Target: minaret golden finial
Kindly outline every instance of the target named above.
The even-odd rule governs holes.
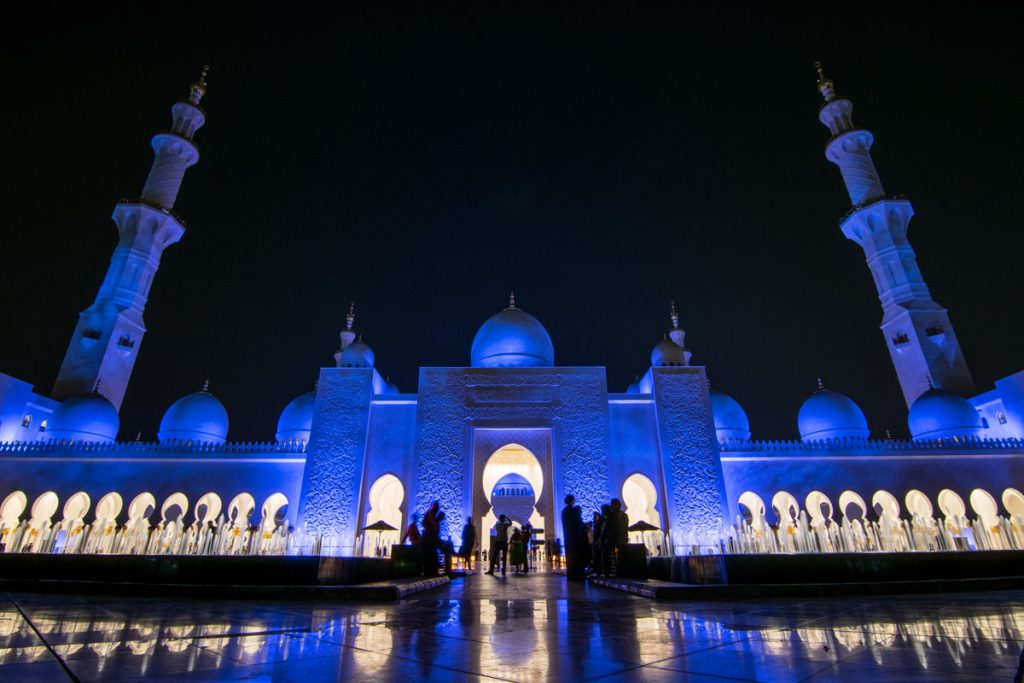
[[[670,318],[672,325],[673,329],[679,329],[679,316],[676,307],[675,302],[671,300],[670,305]]]
[[[819,61],[815,61],[814,66],[818,74],[818,90],[822,95],[826,102],[831,102],[835,99],[834,86],[833,81],[826,76],[824,72],[822,63]]]
[[[206,88],[207,86],[206,79],[210,66],[205,64],[197,81],[191,85],[189,101],[193,104],[198,105],[201,100],[206,93]]]
[[[350,302],[350,307],[348,312],[346,315],[346,329],[352,331],[355,319],[354,306],[354,302]]]
[[[511,309],[516,309],[516,305],[514,291],[510,291],[509,305],[508,308]]]

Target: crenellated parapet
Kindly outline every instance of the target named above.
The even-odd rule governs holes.
[[[734,439],[720,440],[720,450],[725,453],[766,454],[783,454],[790,456],[805,454],[820,457],[857,455],[864,454],[914,455],[932,453],[969,454],[975,451],[1024,451],[1024,439],[1007,438],[997,439],[969,437],[965,436],[930,440],[879,440],[846,438],[805,442],[797,440],[753,441]]]
[[[0,443],[0,456],[53,457],[108,457],[112,458],[179,457],[206,457],[231,456],[240,458],[265,456],[272,457],[288,456],[305,457],[306,442],[239,442],[220,444],[184,442],[172,440],[163,442],[121,442],[112,444],[89,442],[58,441],[14,442]]]

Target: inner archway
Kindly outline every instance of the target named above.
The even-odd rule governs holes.
[[[538,509],[538,505],[544,492],[544,474],[540,461],[529,449],[517,444],[509,444],[499,449],[489,457],[482,471],[482,492],[485,502],[486,513],[482,517],[478,531],[481,549],[487,549],[491,530],[496,523],[499,514],[504,514],[520,527],[528,521],[535,529],[545,529],[545,519]]]

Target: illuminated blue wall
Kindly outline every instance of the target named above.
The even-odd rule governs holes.
[[[650,395],[628,394],[618,394],[609,396],[610,440],[609,476],[611,483],[612,495],[621,499],[623,495],[622,488],[627,478],[636,473],[643,474],[654,484],[658,497],[655,508],[665,520],[666,506],[663,473],[659,449],[657,421],[654,401]]]

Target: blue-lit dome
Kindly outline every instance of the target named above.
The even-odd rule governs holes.
[[[360,340],[358,340],[347,346],[342,352],[340,367],[359,368],[370,368],[374,367],[375,357],[374,353],[370,347]]]
[[[229,426],[228,415],[222,403],[211,394],[204,390],[183,397],[171,405],[165,413],[161,421],[158,439],[162,442],[176,440],[184,442],[222,444],[226,441]]]
[[[285,407],[279,418],[275,437],[278,442],[309,442],[316,398],[315,392],[311,391],[295,398]]]
[[[908,424],[912,437],[916,440],[923,440],[944,438],[982,436],[983,424],[980,416],[967,400],[956,394],[933,388],[921,395],[914,403],[909,411]]]
[[[47,439],[102,443],[111,443],[115,441],[119,428],[119,417],[116,409],[107,398],[96,392],[69,398],[56,408],[49,419]]]
[[[685,350],[677,344],[665,338],[655,346],[651,354],[651,365],[655,367],[676,366],[686,366]]]
[[[471,367],[493,368],[498,367],[552,367],[554,363],[554,351],[552,342],[546,330],[538,320],[526,312],[514,307],[514,303],[510,307],[492,316],[479,329],[473,341],[471,352]]]
[[[748,418],[744,410],[737,401],[728,395],[716,390],[711,390],[709,393],[717,437],[720,441],[724,439],[733,439],[750,440],[751,432]]]
[[[870,433],[864,414],[854,401],[840,393],[823,389],[819,389],[804,402],[800,409],[798,417],[798,428],[802,441],[813,441],[848,438],[867,439]]]

